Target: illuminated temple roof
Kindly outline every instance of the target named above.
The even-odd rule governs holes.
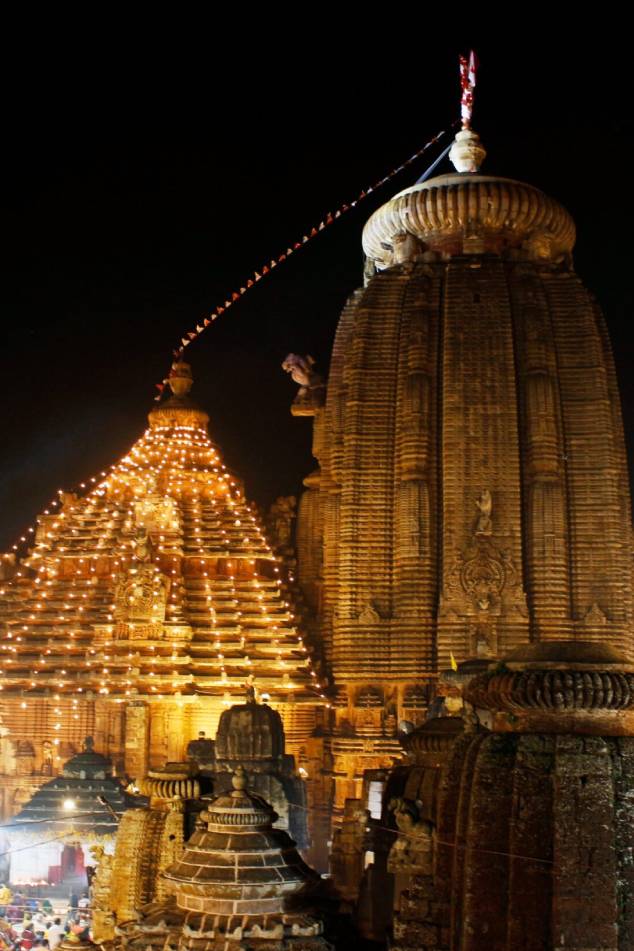
[[[272,700],[320,700],[317,682],[284,591],[281,567],[267,542],[255,509],[248,504],[236,479],[228,472],[207,432],[208,416],[190,400],[191,370],[181,362],[173,367],[169,381],[173,395],[149,414],[150,426],[125,457],[83,497],[62,493],[59,512],[40,515],[33,545],[13,579],[0,588],[0,626],[3,630],[1,681],[5,693],[17,691],[38,695],[48,691],[121,696],[174,694],[208,694],[232,699],[243,695],[245,682],[251,674],[258,689],[269,693]]]
[[[145,799],[129,795],[119,779],[115,778],[111,761],[93,750],[91,738],[87,738],[83,751],[65,763],[61,775],[42,785],[28,802],[12,820],[12,832],[41,839],[43,833],[76,833],[82,836],[101,837],[115,835],[120,816],[129,808],[145,804]]]

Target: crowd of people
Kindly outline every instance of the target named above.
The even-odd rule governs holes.
[[[89,898],[87,892],[82,893],[70,892],[67,909],[60,914],[59,906],[56,910],[48,898],[40,899],[18,892],[13,893],[6,884],[0,882],[0,951],[31,951],[36,948],[45,951],[53,951],[65,939],[73,935],[82,941],[90,938]]]

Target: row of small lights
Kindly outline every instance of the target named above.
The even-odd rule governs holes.
[[[200,473],[207,476],[216,474],[220,490],[219,495],[224,497],[230,512],[237,503],[241,507],[245,505],[240,489],[231,478],[224,465],[219,464],[218,455],[205,430],[199,427],[177,426],[157,426],[147,430],[141,439],[121,462],[110,467],[110,475],[101,472],[102,481],[98,482],[95,476],[89,480],[94,486],[82,501],[89,503],[82,508],[89,517],[96,511],[101,515],[99,500],[107,495],[116,499],[117,495],[122,495],[116,508],[108,514],[111,520],[106,527],[114,531],[116,527],[115,518],[124,519],[124,528],[131,529],[135,519],[135,502],[134,497],[127,510],[121,511],[125,490],[129,491],[136,475],[143,474],[145,484],[136,486],[135,496],[139,496],[156,487],[157,479],[164,473],[173,472],[174,468],[183,473]],[[190,488],[194,506],[193,523],[199,523],[203,514],[200,508],[201,501],[210,501],[213,509],[217,504],[213,493],[197,490],[191,484],[191,479],[169,479],[163,492],[169,498],[181,496],[184,488]],[[34,560],[43,556],[44,551],[50,550],[59,539],[66,524],[67,513],[61,510],[47,532],[47,542],[37,542],[35,550],[31,556]],[[242,544],[255,544],[262,547],[264,555],[278,563],[264,537],[251,508],[247,505],[248,519],[252,525],[246,527]],[[38,576],[35,580],[36,585],[45,582],[39,592],[39,610],[43,609],[48,592],[44,589],[53,585],[51,578],[57,575],[49,560],[38,569]],[[138,560],[134,552],[129,555],[125,552],[134,546],[134,541],[127,542],[123,540],[116,553],[117,557],[113,565],[123,569],[130,561],[130,571],[135,572],[132,563]],[[216,612],[210,592],[209,582],[205,581],[206,602],[208,609],[210,628],[216,627]],[[109,668],[103,668],[99,692],[107,695],[114,681],[108,676]],[[221,661],[224,682],[226,675],[224,671],[224,654],[221,643],[216,636],[214,646],[218,651],[217,659]],[[311,684],[323,700],[326,696],[321,692],[322,686],[317,679],[315,671],[311,670]],[[251,559],[254,569],[253,585],[257,589],[261,588],[261,579],[255,567],[255,559]],[[84,606],[76,603],[74,621],[81,622]],[[281,673],[288,673],[282,669],[287,666],[280,649],[278,653],[278,663]],[[229,575],[230,595],[235,600],[235,576]],[[80,558],[79,563],[97,561],[102,555],[94,554],[85,558]],[[85,579],[88,590],[98,582],[97,577]],[[271,620],[264,605],[259,606],[264,621]],[[306,655],[306,648],[299,636],[297,649]],[[26,542],[34,530],[31,526],[20,541]],[[176,591],[172,591],[170,609],[175,610]],[[229,545],[226,531],[222,528],[223,544]],[[236,518],[233,524],[242,529],[242,518]],[[62,723],[59,719],[54,725],[56,732],[62,729]],[[96,566],[90,563],[89,570],[91,574],[96,575]],[[61,690],[67,686],[67,681],[60,680],[58,685]],[[179,530],[178,520],[171,523],[171,529]],[[160,595],[161,588],[158,584],[154,589],[155,595]],[[161,575],[160,569],[155,566],[157,582]],[[160,553],[165,552],[165,546],[161,544],[157,547]],[[159,455],[159,464],[155,463],[150,457]],[[4,640],[12,641],[14,635],[10,632]],[[311,667],[310,657],[305,657],[305,665]],[[97,547],[106,548],[103,537]],[[92,667],[94,662],[86,659],[85,666]],[[19,650],[12,645],[8,649],[16,654]],[[76,587],[77,581],[74,577],[71,581],[71,587]],[[64,611],[71,610],[70,604],[64,604]],[[76,691],[83,694],[84,688],[77,686]],[[69,631],[71,641],[75,636],[75,631]],[[44,665],[47,659],[40,657],[40,665]],[[28,706],[24,699],[21,704],[23,710]],[[69,620],[62,614],[58,620],[63,621]],[[201,530],[198,526],[193,533],[199,535]],[[21,642],[23,636],[17,636],[14,641]],[[111,577],[116,580],[117,572],[111,572]],[[61,708],[56,708],[55,713],[61,716]],[[62,559],[57,557],[54,564],[60,564]],[[66,551],[66,547],[59,545],[59,551]],[[51,506],[58,505],[60,500],[54,500]],[[198,552],[204,555],[204,548],[199,547]],[[83,575],[82,569],[78,568],[76,574]],[[190,465],[193,454],[196,465]],[[31,681],[31,687],[37,686],[37,681]],[[149,471],[151,484],[146,484]],[[69,599],[77,598],[76,594],[71,593]],[[246,665],[252,664],[247,654]],[[177,570],[173,567],[170,574],[175,575]],[[113,614],[109,613],[108,620],[113,621]],[[43,513],[50,517],[50,508]],[[127,681],[128,688],[133,686],[132,681]],[[85,489],[87,484],[82,482],[80,488]],[[23,625],[23,630],[28,632],[28,625]],[[279,627],[275,624],[272,629],[277,632]],[[104,646],[109,647],[112,642],[106,641]],[[160,697],[155,686],[151,689]],[[69,515],[76,509],[71,505]],[[81,600],[87,599],[88,595],[84,593]],[[277,585],[281,587],[282,583],[278,577]],[[164,533],[159,540],[166,541]],[[131,695],[131,690],[127,689],[126,696]],[[71,649],[72,644],[68,643],[66,649]],[[129,664],[128,673],[134,669]],[[77,529],[72,529],[73,533],[79,534]],[[273,570],[279,574],[279,566]],[[110,611],[114,611],[114,605],[110,605]],[[204,572],[203,577],[208,578],[208,573]],[[260,592],[258,600],[264,599]],[[61,670],[62,676],[66,674],[66,670]],[[91,648],[92,656],[97,652]],[[294,685],[284,684],[291,689]],[[249,537],[249,531],[256,539]],[[19,578],[23,572],[16,572]],[[78,705],[75,699],[73,709]],[[0,595],[5,594],[4,590],[0,590]],[[104,660],[111,659],[105,654]],[[238,631],[243,630],[239,623]],[[179,560],[173,556],[173,562]],[[291,607],[285,602],[285,608]],[[33,676],[37,676],[37,672],[33,671]],[[54,699],[59,701],[59,694]],[[50,647],[46,653],[51,654]],[[180,457],[176,462],[175,455]],[[172,644],[173,651],[176,645]]]

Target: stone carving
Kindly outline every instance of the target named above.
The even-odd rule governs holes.
[[[379,613],[371,600],[368,600],[358,615],[358,620],[363,623],[367,624],[371,624],[379,622],[381,618]]]
[[[214,744],[212,740],[206,737],[205,731],[199,731],[197,738],[189,741],[186,750],[187,759],[194,762],[200,767],[208,766],[214,762]]]
[[[511,552],[506,549],[498,549],[484,534],[477,534],[472,544],[456,555],[448,580],[448,592],[455,596],[461,593],[467,596],[473,611],[478,614],[486,612],[493,615],[500,615],[502,593],[518,587],[517,574]],[[524,597],[521,592],[516,592],[521,603]],[[482,513],[480,518],[487,517]]]
[[[608,620],[605,614],[595,601],[587,611],[584,617],[584,620],[587,625],[594,626],[602,626],[606,624]]]
[[[498,611],[500,596],[506,582],[504,567],[498,551],[489,543],[478,541],[465,551],[457,554],[449,579],[449,587],[455,590],[460,589],[467,595],[478,611]]]
[[[52,776],[53,768],[53,752],[54,748],[53,743],[49,740],[44,740],[42,743],[42,759],[41,774],[47,776]]]
[[[137,528],[134,546],[134,553],[138,561],[144,564],[148,563],[152,560],[153,548],[152,542],[145,524],[141,524]]]
[[[476,623],[470,624],[468,628],[468,641],[471,655],[479,658],[494,656],[497,654],[498,646],[498,642],[496,622],[488,615],[483,613],[479,615]]]
[[[268,519],[269,527],[276,548],[288,547],[291,543],[292,523],[296,516],[296,510],[297,500],[295,496],[281,496],[270,506]]]
[[[245,684],[245,692],[247,704],[256,704],[258,701],[257,689],[254,682],[254,677],[252,674],[247,677]]]
[[[376,272],[376,268],[375,263],[370,257],[366,257],[364,261],[363,275],[363,279],[364,287],[368,285],[371,279],[375,276]]]
[[[479,535],[491,535],[492,531],[492,497],[489,489],[484,489],[476,501],[476,506],[479,512],[477,519],[475,530],[475,534]]]
[[[90,894],[93,940],[97,944],[112,940],[114,936],[114,928],[115,922],[112,907],[112,897],[111,892],[114,860],[114,856],[106,852],[102,845],[97,844],[90,847],[90,851],[97,869],[90,884]]]
[[[322,376],[314,371],[315,359],[309,355],[301,356],[290,352],[282,363],[282,367],[300,387],[295,402],[315,402],[322,403],[325,395],[325,384]]]
[[[463,701],[462,711],[461,711],[464,724],[464,733],[473,733],[478,731],[481,727],[480,721],[473,705],[467,701]]]
[[[114,616],[116,621],[127,622],[164,622],[169,589],[169,580],[162,574],[156,571],[152,564],[142,563],[140,567],[133,569],[119,580],[115,588],[115,603]]]
[[[303,357],[296,354],[289,353],[282,364],[282,368],[287,372],[291,374],[291,378],[305,391],[310,387],[311,379],[313,375],[312,367],[315,363],[314,357],[307,355]]]
[[[433,871],[433,824],[421,817],[420,810],[421,803],[399,797],[391,799],[388,808],[394,815],[399,834],[390,851],[388,858],[388,870],[393,873],[404,872],[431,875]]]
[[[163,498],[152,493],[150,496],[134,503],[135,519],[137,526],[144,526],[148,532],[168,532],[176,530],[178,526],[178,513],[175,501],[170,498]]]

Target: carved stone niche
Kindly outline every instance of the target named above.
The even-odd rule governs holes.
[[[372,685],[368,685],[359,689],[355,701],[355,722],[356,732],[363,734],[373,734],[381,732],[385,701],[384,694],[380,688]]]
[[[168,578],[157,570],[152,564],[142,564],[135,568],[131,569],[117,581],[115,589],[115,605],[114,616],[116,621],[125,622],[154,622],[160,624],[164,623],[170,582]]]
[[[494,620],[484,620],[469,625],[468,630],[468,639],[470,656],[475,657],[494,657],[498,655],[498,638],[497,625]]]
[[[175,500],[155,495],[151,495],[134,503],[135,521],[138,526],[142,526],[150,533],[172,533],[179,530],[179,519],[177,506]]]
[[[33,746],[29,740],[19,740],[16,745],[15,756],[16,774],[20,776],[29,776],[33,774],[35,765],[35,751]]]
[[[164,629],[162,623],[158,622],[154,622],[146,623],[142,622],[126,623],[118,622],[114,628],[114,640],[135,641],[158,640],[164,638]],[[172,636],[170,632],[170,640]]]
[[[403,719],[410,721],[416,726],[423,722],[431,701],[431,684],[414,684],[405,688],[403,699]]]
[[[456,554],[448,575],[442,609],[445,614],[454,603],[459,614],[476,615],[482,617],[496,617],[501,615],[504,602],[512,601],[523,615],[526,610],[526,599],[519,583],[517,572],[511,552],[508,548],[498,547],[487,534],[476,534],[471,542],[461,551]]]
[[[391,799],[388,809],[394,814],[398,832],[388,857],[387,869],[394,874],[406,873],[407,875],[418,874],[431,875],[433,871],[433,837],[434,829],[432,823],[422,817],[419,803],[400,797]]]

